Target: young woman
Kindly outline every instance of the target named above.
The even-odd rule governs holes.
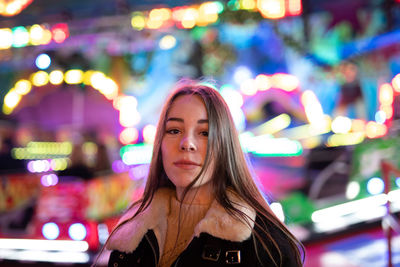
[[[145,189],[142,199],[130,207],[111,234],[106,244],[107,249],[112,250],[108,266],[169,266],[225,266],[233,264],[237,266],[302,266],[303,246],[288,230],[272,212],[253,180],[248,168],[228,106],[218,92],[209,86],[193,81],[180,83],[166,102],[161,113],[154,144],[152,159]]]

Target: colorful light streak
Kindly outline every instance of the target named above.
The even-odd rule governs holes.
[[[329,147],[343,146],[354,145],[358,144],[364,141],[365,137],[365,136],[364,132],[357,132],[353,133],[348,133],[340,134],[340,133],[329,136],[326,145]]]
[[[286,128],[290,125],[291,121],[290,115],[283,113],[268,121],[262,124],[256,128],[252,130],[254,133],[258,135],[263,134],[273,134],[278,132]]]
[[[285,138],[274,138],[269,134],[254,136],[254,134],[250,132],[245,132],[240,135],[240,140],[243,150],[256,156],[260,157],[283,156],[300,156],[303,150],[301,145],[298,141]]]
[[[11,1],[4,1],[4,0],[0,2],[0,15],[10,17],[10,16],[14,16],[18,14],[30,4],[33,0],[23,0],[15,1],[17,0]]]
[[[389,200],[391,202],[392,212],[396,212],[400,210],[400,189],[391,191],[387,194],[380,194],[361,199],[355,200],[325,208],[317,210],[312,214],[311,218],[314,223],[314,227],[317,232],[321,232],[334,231],[345,228],[353,224],[376,219],[381,219],[386,213],[386,204]]]
[[[51,30],[47,24],[40,25],[36,24],[29,26],[19,26],[12,28],[4,28],[0,29],[0,49],[9,49],[13,47],[16,48],[24,47],[30,45],[36,46],[41,45],[47,45],[53,40],[58,43],[61,43],[65,41],[65,39],[69,37],[69,32],[68,25],[64,23],[60,23],[51,27]],[[1,4],[0,9],[1,11]]]
[[[154,145],[141,143],[142,144],[139,144],[127,145],[121,148],[120,153],[123,162],[127,165],[131,165],[146,164],[150,163],[152,155],[153,146]]]
[[[107,99],[112,100],[118,96],[119,90],[118,85],[110,78],[101,72],[90,70],[83,72],[82,70],[74,69],[65,72],[65,74],[59,70],[52,71],[50,74],[44,71],[39,71],[31,74],[29,81],[24,79],[17,81],[15,85],[5,96],[2,110],[4,114],[10,115],[19,103],[22,97],[31,91],[32,85],[37,87],[46,86],[49,82],[55,85],[61,84],[63,78],[67,84],[78,84],[83,82],[84,84],[89,85],[104,95]],[[24,89],[20,89],[21,85],[20,84],[22,81]]]
[[[54,240],[32,239],[18,239],[4,238],[0,238],[0,249],[21,250],[49,251],[80,252],[86,252],[89,247],[88,243],[85,241],[60,240]]]
[[[323,124],[324,120],[324,115],[321,104],[316,96],[313,91],[309,90],[305,90],[301,96],[301,103],[302,103],[306,113],[307,119],[311,125],[313,125],[317,126]]]

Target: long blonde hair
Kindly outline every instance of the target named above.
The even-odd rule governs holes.
[[[304,247],[272,212],[253,179],[248,167],[245,157],[240,145],[238,135],[228,107],[222,97],[214,88],[201,82],[190,80],[180,81],[165,103],[161,112],[154,143],[151,163],[144,192],[140,201],[130,206],[138,205],[137,212],[129,219],[120,223],[113,231],[111,235],[120,227],[145,210],[151,202],[155,193],[159,188],[166,187],[175,188],[167,176],[162,163],[161,143],[165,132],[166,119],[172,104],[177,97],[183,95],[199,95],[203,100],[208,114],[209,128],[207,154],[201,172],[191,184],[185,189],[184,196],[210,165],[210,160],[214,161],[212,172],[212,184],[213,192],[217,202],[231,215],[248,224],[251,219],[247,215],[236,208],[227,196],[227,188],[238,195],[256,211],[261,220],[262,224],[255,222],[253,233],[277,267],[282,262],[283,256],[277,243],[266,229],[271,224],[280,230],[285,236],[296,257],[295,261],[301,266],[304,253]],[[260,232],[269,239],[278,252],[280,258],[275,260],[262,237]]]

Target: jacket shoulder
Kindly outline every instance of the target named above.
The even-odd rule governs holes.
[[[140,242],[137,248],[132,252],[122,252],[118,250],[114,250],[111,252],[108,264],[109,267],[113,267],[118,266],[118,267],[131,266],[145,266],[147,267],[152,266],[156,266],[160,256],[159,253],[159,249],[156,237],[153,230],[149,230],[144,236]]]
[[[263,230],[255,228],[255,231],[266,245],[271,254],[270,257],[259,240],[253,235],[252,238],[257,250],[259,257],[262,262],[269,262],[273,263],[271,257],[277,262],[278,266],[291,267],[295,267],[299,266],[296,261],[296,251],[292,246],[286,234],[280,229],[272,223],[264,221],[260,216],[256,216],[256,224],[263,226]],[[265,234],[264,229],[269,235]],[[281,259],[280,254],[282,257]]]

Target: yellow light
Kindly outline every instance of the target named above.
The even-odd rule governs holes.
[[[205,2],[200,5],[198,10],[198,14],[197,25],[200,26],[205,26],[218,20],[218,7],[216,6],[214,2]]]
[[[252,10],[256,8],[256,0],[240,0],[240,9],[248,10]]]
[[[56,85],[57,85],[61,84],[64,80],[64,75],[62,71],[58,70],[53,70],[55,71],[50,72],[49,76],[49,80],[51,84]]]
[[[149,19],[152,20],[159,20],[163,21],[162,14],[162,12],[158,9],[152,9],[149,14]]]
[[[159,11],[161,14],[162,20],[165,21],[166,21],[172,18],[172,13],[171,9],[167,8],[160,8]]]
[[[248,79],[241,83],[240,88],[241,92],[246,95],[251,96],[256,94],[257,93],[257,89],[256,85],[255,80],[251,79]]]
[[[98,147],[96,143],[92,142],[85,142],[82,146],[82,150],[84,154],[89,156],[90,155],[94,156],[93,155],[97,154],[98,150]]]
[[[132,17],[131,22],[132,27],[137,30],[142,30],[145,26],[146,24],[144,16],[140,13],[137,13]]]
[[[264,18],[273,19],[278,19],[284,17],[285,13],[285,1],[283,0],[257,0],[257,8]]]
[[[350,118],[342,116],[337,116],[332,122],[331,127],[333,132],[336,133],[342,133],[342,134],[350,132],[352,124],[352,122]]]
[[[312,124],[307,124],[287,129],[280,132],[279,131],[279,136],[284,136],[290,139],[294,139],[296,140],[313,137],[316,136],[330,132],[330,124],[329,117],[325,116],[322,125],[318,126],[310,125]]]
[[[290,115],[283,113],[264,123],[257,127],[253,132],[257,135],[269,134],[273,134],[282,130],[286,128],[290,125],[291,121]]]
[[[397,74],[392,80],[392,84],[393,88],[395,91],[395,92],[400,93],[400,74]]]
[[[321,136],[311,136],[313,137],[306,138],[302,140],[301,139],[301,143],[303,147],[303,148],[308,149],[312,149],[320,145],[322,140]]]
[[[49,76],[47,72],[43,71],[39,71],[31,75],[31,81],[34,86],[38,86],[37,87],[46,85],[49,81]]]
[[[25,95],[31,91],[32,85],[30,81],[26,80],[22,79],[24,80],[19,80],[15,85],[15,90],[18,94],[23,95]]]
[[[146,24],[147,28],[152,29],[157,29],[161,27],[163,23],[163,21],[159,20],[154,20],[148,19]]]
[[[4,98],[4,105],[12,109],[16,107],[20,101],[21,99],[21,95],[20,95],[16,92],[14,90],[10,90],[6,95]]]
[[[64,79],[67,84],[78,84],[82,83],[83,79],[83,71],[78,69],[73,69],[66,72],[65,75]]]
[[[140,113],[135,110],[132,112],[129,111],[131,110],[127,110],[121,109],[120,112],[119,117],[119,121],[122,127],[131,127],[136,125],[140,122],[141,118],[141,117]]]
[[[52,38],[52,34],[50,30],[48,29],[44,29],[43,33],[43,37],[41,41],[41,44],[44,45],[45,45],[51,42]]]
[[[383,111],[386,115],[386,119],[391,119],[393,115],[393,109],[392,105],[381,105],[379,109]]]
[[[0,29],[0,49],[7,49],[11,47],[13,42],[13,35],[11,29],[7,28],[2,28],[4,29]]]
[[[106,98],[110,100],[116,98],[118,95],[118,85],[110,78],[106,77],[103,82],[103,84],[99,90]]]
[[[304,91],[301,97],[301,101],[305,110],[306,115],[308,122],[316,126],[321,124],[324,120],[324,115],[321,104],[315,94],[310,90],[305,90],[307,91]]]
[[[113,107],[117,110],[121,110],[128,109],[132,111],[136,110],[138,102],[137,101],[136,97],[123,95],[124,96],[120,96],[114,99],[113,103]]]
[[[276,74],[275,74],[271,77],[272,81],[272,86],[289,92],[294,90],[299,87],[299,80],[293,75],[282,73],[278,73]]]
[[[328,137],[327,146],[332,147],[340,146],[353,145],[361,143],[364,140],[365,136],[364,132],[358,132],[354,133],[347,133],[343,134],[339,133],[332,135]]]
[[[365,130],[365,126],[366,122],[364,120],[358,119],[354,119],[353,121],[352,119],[352,123],[351,130],[354,132],[364,132]]]
[[[166,8],[161,8],[159,9],[154,9],[150,11],[149,15],[149,19],[152,20],[156,20],[165,21],[170,19],[172,15],[172,13],[170,9]]]
[[[386,134],[387,133],[387,129],[386,125],[382,124],[379,124],[373,121],[369,121],[366,126],[366,136],[369,138],[375,138],[380,137]]]
[[[98,90],[100,90],[102,87],[106,79],[105,75],[101,72],[97,71],[95,71],[91,73],[90,78],[90,83],[92,87]]]
[[[14,108],[11,108],[4,104],[2,110],[4,114],[8,115],[12,113],[13,109]]]
[[[91,79],[92,75],[96,72],[92,70],[87,70],[89,71],[85,71],[83,75],[83,81],[82,79],[83,84],[87,85],[91,85]]]
[[[21,12],[24,8],[32,2],[32,0],[20,0],[18,1],[1,1],[0,6],[0,15],[5,16],[12,16],[16,15]]]
[[[154,125],[148,124],[143,129],[143,136],[144,142],[148,143],[149,144],[153,144],[154,142],[155,137],[156,133],[156,127]]]
[[[384,105],[389,105],[393,103],[393,97],[394,97],[393,93],[393,89],[390,84],[386,83],[384,84],[382,84],[379,89],[379,102]]]
[[[176,43],[176,38],[174,36],[170,35],[164,35],[166,36],[162,37],[159,43],[159,47],[164,50],[167,50],[172,48],[175,47]]]
[[[30,37],[30,43],[34,45],[39,45],[42,43],[42,39],[44,35],[44,31],[41,25],[36,24],[32,26],[31,27],[29,31]]]
[[[119,139],[121,143],[126,145],[127,144],[134,143],[137,141],[138,137],[138,130],[135,128],[126,128],[120,133],[119,138]]]
[[[187,28],[192,28],[196,25],[196,21],[198,17],[198,11],[194,8],[187,8],[184,12],[183,17],[181,22],[183,27],[189,29]]]
[[[262,74],[258,75],[257,75],[255,79],[255,82],[257,90],[262,91],[264,91],[270,89],[272,84],[271,81],[270,77],[266,75]]]

